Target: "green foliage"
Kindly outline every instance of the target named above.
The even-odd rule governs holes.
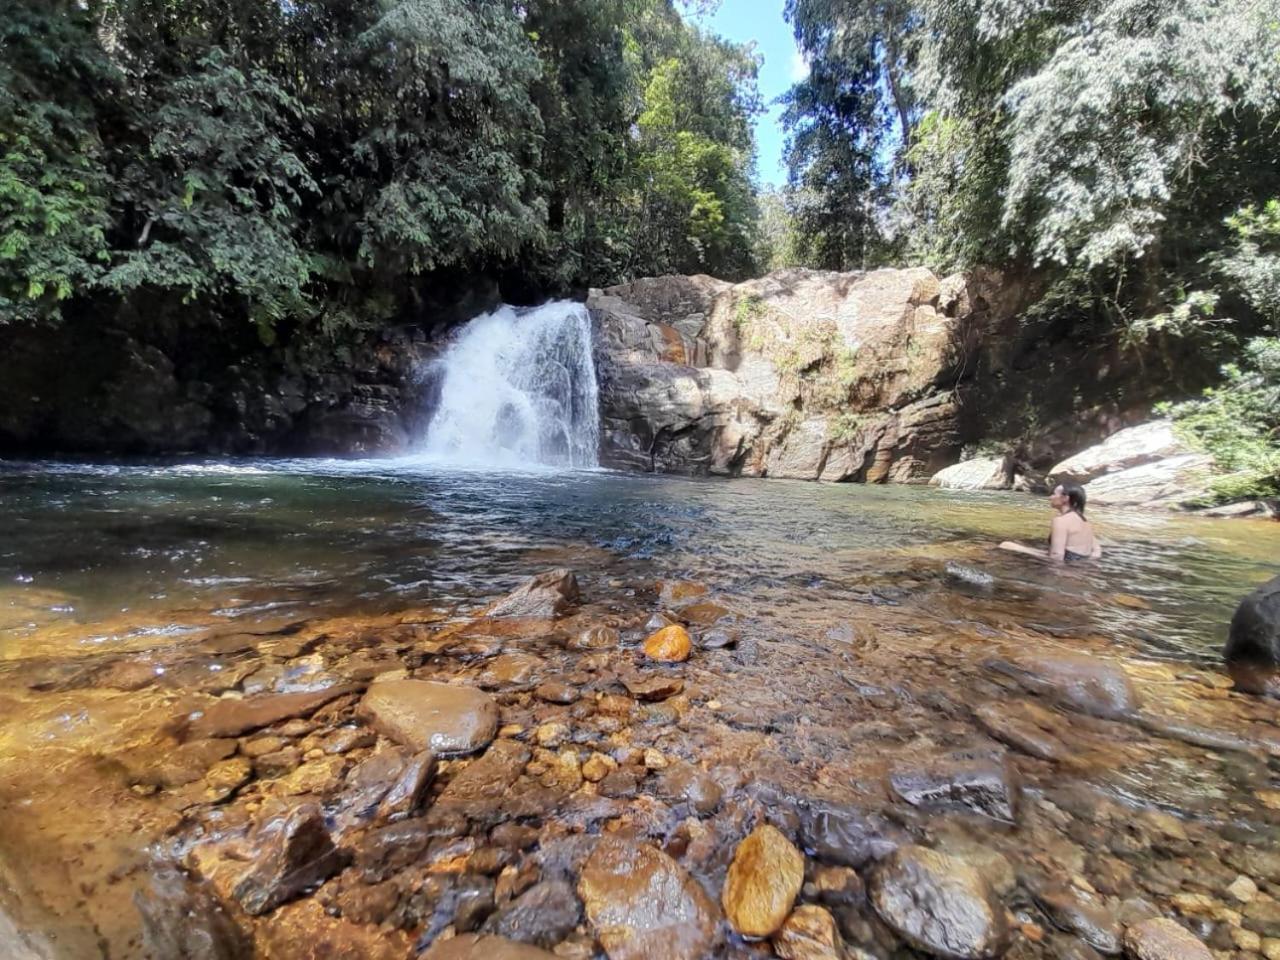
[[[475,273],[518,277],[525,288],[551,292],[663,272],[707,272],[737,278],[755,269],[752,115],[758,108],[754,57],[687,24],[668,0],[302,0],[284,5],[238,0],[113,0],[84,4],[61,0],[16,0],[0,27],[0,322],[52,318],[68,303],[124,318],[157,314],[247,322],[269,341],[278,327],[329,334],[414,313],[439,281]]]
[[[1246,346],[1243,363],[1224,366],[1222,386],[1207,389],[1201,398],[1169,406],[1164,409],[1174,417],[1176,430],[1191,443],[1212,454],[1222,474],[1212,480],[1212,491],[1222,501],[1253,497],[1280,497],[1280,338],[1254,338]]]

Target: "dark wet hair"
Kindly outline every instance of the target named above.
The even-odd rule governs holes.
[[[1083,519],[1085,518],[1085,509],[1087,501],[1087,496],[1085,490],[1081,485],[1072,483],[1057,484],[1068,498],[1069,508],[1076,513]]]

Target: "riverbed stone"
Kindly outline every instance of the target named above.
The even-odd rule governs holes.
[[[1114,912],[1096,898],[1072,886],[1061,884],[1052,884],[1037,892],[1036,900],[1051,922],[1058,928],[1073,934],[1103,954],[1113,955],[1120,954],[1122,947],[1122,928]]]
[[[952,754],[931,759],[919,764],[903,764],[896,767],[890,775],[890,784],[897,795],[910,804],[924,808],[961,808],[998,821],[1013,823],[1016,819],[1019,789],[1016,773],[1004,757],[963,754]]]
[[[807,904],[796,907],[773,937],[772,943],[775,954],[783,960],[844,960],[845,954],[842,938],[831,913],[820,906]]]
[[[458,807],[469,815],[481,814],[498,806],[519,777],[531,757],[530,749],[514,740],[501,739],[494,742],[486,752],[455,775],[445,787],[437,800],[437,806]]]
[[[988,884],[976,870],[956,858],[920,846],[904,846],[888,856],[872,871],[869,886],[870,899],[878,915],[912,946],[929,953],[958,960],[976,960],[998,956],[1008,947],[1009,935],[1005,909]]]
[[[359,714],[383,736],[419,752],[429,750],[439,756],[451,756],[471,753],[483,748],[492,740],[497,730],[498,712],[496,703],[486,694],[473,688],[419,680],[397,680],[373,684],[360,703]]]
[[[219,700],[197,712],[180,718],[188,739],[235,737],[289,718],[307,716],[337,698],[363,689],[359,684],[344,684],[317,691],[266,695],[237,699],[230,698]]]
[[[610,960],[699,960],[709,953],[717,939],[718,912],[702,886],[671,858],[651,845],[636,843],[616,836],[600,839],[582,869],[577,888],[592,928]]]
[[[1025,754],[1044,760],[1057,761],[1067,758],[1071,753],[1061,738],[1065,724],[1056,714],[1028,700],[992,701],[981,704],[974,711],[979,723],[993,738]]]
[[[578,691],[571,685],[558,681],[547,681],[540,684],[534,691],[534,695],[539,699],[545,702],[565,705],[570,704],[578,699]]]
[[[1248,693],[1280,696],[1280,575],[1258,587],[1242,599],[1231,621],[1228,640],[1224,650],[1224,660],[1237,688]]]
[[[582,651],[589,651],[608,650],[617,648],[621,641],[621,634],[617,629],[605,626],[593,626],[585,629],[569,639],[566,643],[566,647],[571,650]]]
[[[437,941],[421,956],[421,960],[557,960],[557,955],[531,945],[508,940],[502,937],[490,935],[462,934],[450,939]]]
[[[1205,944],[1193,934],[1175,921],[1165,918],[1154,918],[1135,924],[1127,929],[1124,936],[1124,950],[1132,960],[1213,960],[1213,954]]]
[[[405,761],[377,808],[377,819],[390,822],[411,816],[421,804],[425,794],[434,779],[437,769],[436,755],[430,751],[422,751]]]
[[[644,642],[643,649],[646,656],[653,660],[664,662],[682,662],[689,658],[692,648],[692,642],[686,629],[678,624],[671,624],[655,631]]]
[[[312,803],[293,810],[276,829],[264,833],[264,844],[256,856],[252,865],[241,877],[234,887],[233,896],[249,915],[261,915],[296,897],[308,888],[325,880],[343,867],[347,858],[334,844],[326,828],[320,808]]]
[[[670,802],[685,802],[697,815],[706,816],[714,812],[721,802],[723,790],[711,775],[692,764],[682,761],[673,761],[658,776],[657,792],[660,797]]]
[[[497,601],[484,611],[485,616],[492,618],[553,619],[564,614],[580,600],[580,592],[576,578],[572,571],[564,568],[558,568],[532,577],[505,597]]]
[[[534,885],[513,900],[500,907],[484,924],[484,931],[512,940],[548,948],[553,947],[571,933],[581,920],[581,908],[574,888],[562,879],[550,879]]]
[[[803,884],[804,872],[804,857],[779,830],[767,823],[755,829],[738,845],[723,888],[722,902],[727,918],[738,932],[749,937],[766,937],[778,930],[786,919]]]
[[[910,842],[910,837],[903,829],[882,815],[854,805],[814,799],[802,806],[800,818],[800,838],[802,846],[820,859],[835,864],[858,868],[887,856],[899,847]]]
[[[1140,706],[1140,698],[1126,671],[1119,664],[1080,653],[1056,652],[1020,653],[1014,657],[988,659],[987,668],[1013,677],[1027,690],[1093,716],[1110,719],[1132,716]]]
[[[631,695],[640,700],[649,701],[659,701],[667,699],[680,693],[684,688],[684,681],[677,676],[654,675],[627,677],[623,679],[623,684]]]
[[[191,960],[239,960],[252,954],[250,940],[226,912],[211,890],[173,867],[162,865],[153,869],[149,884],[134,895],[134,902],[141,918],[144,942],[153,955]]]
[[[542,659],[533,655],[518,651],[501,654],[486,663],[477,678],[478,684],[487,689],[497,689],[507,687],[526,687],[536,681],[545,664]]]

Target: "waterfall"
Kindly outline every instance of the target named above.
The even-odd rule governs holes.
[[[564,467],[596,467],[599,437],[598,396],[589,313],[582,304],[559,300],[527,311],[506,306],[468,321],[435,364],[439,378],[439,402],[429,423],[423,449],[427,455],[455,461],[510,467],[541,465]]]

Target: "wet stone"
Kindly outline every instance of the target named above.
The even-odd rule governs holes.
[[[1030,701],[995,701],[982,704],[975,709],[975,714],[983,728],[994,738],[1030,756],[1049,761],[1061,760],[1069,756],[1069,750],[1058,736],[1062,723],[1056,715]]]
[[[235,885],[233,895],[249,915],[260,915],[271,910],[331,876],[344,866],[346,857],[334,845],[324,825],[323,817],[318,807],[307,805],[295,810],[274,830],[263,835],[263,845],[250,868]]]
[[[1212,960],[1213,955],[1203,942],[1175,921],[1164,918],[1153,918],[1131,926],[1124,934],[1124,946],[1126,954],[1134,960]]]
[[[526,687],[535,682],[546,664],[543,660],[533,655],[519,652],[501,654],[485,664],[477,678],[477,683],[487,689],[497,689],[511,687]]]
[[[366,882],[375,883],[383,881],[424,858],[433,843],[462,835],[466,828],[466,819],[433,808],[427,816],[402,821],[373,830],[361,836],[355,843],[354,865]]]
[[[709,626],[729,616],[731,612],[728,608],[711,601],[703,601],[681,607],[677,612],[678,618],[688,624],[699,626]]]
[[[890,782],[895,793],[909,804],[926,808],[963,808],[986,817],[1004,822],[1013,822],[1016,818],[1018,787],[1013,769],[1004,759],[957,754],[938,758],[917,766],[900,766],[891,773]]]
[[[309,715],[331,701],[360,689],[359,685],[338,685],[321,691],[276,694],[238,699],[225,699],[217,701],[195,714],[183,718],[188,738],[193,739],[208,737],[235,737],[287,719]]]
[[[262,779],[278,779],[288,775],[298,768],[302,761],[302,753],[297,747],[289,746],[275,752],[262,755],[253,760],[255,774]]]
[[[632,843],[620,838],[608,837],[599,840],[582,870],[577,889],[594,932],[610,960],[702,960],[717,940],[718,913],[702,887],[668,856],[650,845]]]
[[[125,769],[129,784],[144,784],[166,788],[175,788],[200,780],[213,766],[236,753],[237,743],[232,739],[202,739],[175,746],[160,744],[150,744],[119,754],[116,758]]]
[[[359,707],[359,714],[383,736],[419,752],[429,750],[439,756],[467,754],[483,748],[493,739],[497,729],[498,711],[496,703],[487,694],[469,687],[414,680],[402,680],[372,684]]]
[[[660,701],[679,694],[684,688],[684,682],[679,677],[659,675],[629,678],[623,679],[623,684],[631,695],[639,700],[650,701]]]
[[[692,648],[692,643],[688,633],[682,625],[674,624],[658,630],[652,634],[644,641],[643,648],[645,655],[650,659],[661,662],[682,662],[689,658]]]
[[[446,786],[437,801],[439,805],[460,807],[469,814],[485,812],[505,799],[531,757],[530,750],[522,744],[509,740],[498,740],[479,758],[460,771]]]
[[[344,754],[352,750],[372,747],[376,742],[376,734],[371,730],[363,728],[350,726],[341,728],[325,739],[321,747],[326,753],[336,755]]]
[[[484,931],[512,940],[550,948],[570,934],[581,920],[581,908],[573,888],[564,880],[552,879],[532,886],[518,897],[500,908],[485,922]]]
[[[806,899],[815,899],[829,906],[841,906],[862,902],[865,898],[865,889],[861,879],[852,868],[818,864],[813,866],[811,876],[802,889]]]
[[[562,704],[572,704],[578,697],[577,689],[569,685],[558,681],[548,681],[541,684],[535,689],[534,694],[539,699],[549,703]]]
[[[418,809],[428,788],[434,779],[437,767],[436,756],[428,750],[411,757],[401,768],[397,776],[385,793],[377,810],[378,819],[390,822],[410,816]]]
[[[806,904],[796,907],[773,938],[774,953],[783,960],[844,960],[845,953],[841,937],[834,918],[828,911],[819,906]]]
[[[1073,934],[1102,953],[1111,955],[1120,954],[1122,947],[1122,929],[1113,912],[1094,898],[1072,887],[1055,885],[1041,890],[1036,896],[1036,900],[1054,926]]]
[[[289,740],[283,737],[267,735],[254,738],[240,742],[239,752],[244,756],[255,759],[264,755],[275,752],[289,745]]]
[[[421,956],[421,960],[555,960],[557,955],[527,944],[510,941],[500,937],[488,935],[463,934],[447,940],[438,940]]]
[[[801,845],[819,859],[836,864],[859,868],[870,861],[879,860],[911,840],[905,831],[879,814],[871,813],[857,807],[821,801],[812,801],[804,805],[800,818],[800,833]]]
[[[621,637],[619,631],[611,627],[597,626],[588,628],[567,641],[566,646],[569,650],[580,651],[594,651],[615,649],[621,644]]]
[[[688,803],[690,808],[699,815],[705,816],[713,813],[722,800],[722,789],[710,774],[688,763],[674,761],[658,777],[657,794],[667,801]]]
[[[766,937],[777,931],[789,914],[803,883],[804,871],[804,857],[779,830],[767,824],[758,827],[739,844],[728,872],[722,894],[722,902],[727,918],[738,932],[749,937]]]
[[[869,884],[870,900],[881,918],[908,943],[928,953],[965,960],[995,957],[1005,952],[1009,939],[1005,910],[986,881],[971,867],[956,858],[918,846],[906,846],[899,849],[876,866]]]
[[[135,894],[134,901],[141,918],[144,942],[153,955],[191,960],[239,960],[252,954],[248,937],[226,913],[212,891],[172,867],[160,866],[153,871],[149,885]]]
[[[1028,691],[1046,697],[1090,715],[1110,719],[1128,717],[1140,707],[1140,699],[1124,668],[1118,664],[1083,654],[1069,653],[1023,653],[1013,658],[988,660],[988,669],[1014,677]]]
[[[568,612],[580,599],[580,591],[574,574],[569,569],[559,568],[532,577],[515,590],[486,609],[484,615],[491,618],[552,619]]]
[[[225,799],[251,779],[253,770],[252,762],[246,757],[236,757],[220,762],[210,769],[205,777],[206,799],[215,803]]]

